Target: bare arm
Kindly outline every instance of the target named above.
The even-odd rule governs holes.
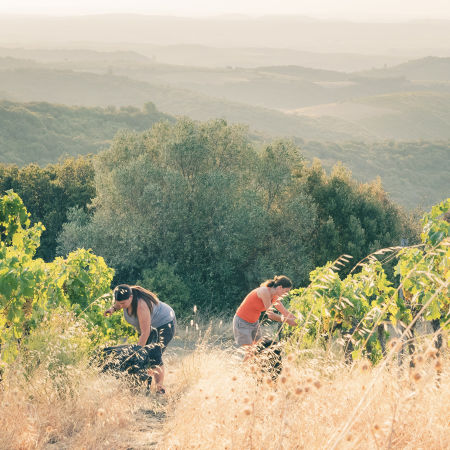
[[[287,318],[292,317],[290,318],[295,318],[294,314],[293,314],[287,310],[281,302],[281,300],[279,297],[274,303],[273,305],[281,314]]]
[[[115,312],[121,309],[122,309],[116,302],[115,304],[105,311],[103,314],[106,317],[111,315]]]
[[[281,296],[274,302],[273,306],[282,314],[280,316],[274,312],[272,307],[267,311],[267,315],[269,319],[279,322],[286,322],[288,325],[295,326],[297,325],[297,321],[295,315],[288,311],[281,302]]]
[[[268,288],[266,287],[259,287],[256,292],[258,297],[261,299],[266,310],[268,310],[272,305],[270,292]]]
[[[145,302],[139,299],[137,309],[137,315],[141,332],[141,334],[138,341],[138,345],[145,346],[150,335],[151,327],[151,317],[149,308]]]

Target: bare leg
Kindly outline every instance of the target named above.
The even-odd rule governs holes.
[[[253,357],[255,356],[256,350],[256,346],[261,340],[261,338],[260,338],[256,340],[251,344],[246,344],[241,346],[245,353],[243,360],[243,362],[247,361]]]
[[[244,356],[243,361],[244,362],[250,359],[254,354],[253,349],[253,345],[242,345],[242,348],[245,352]]]
[[[163,386],[165,372],[164,370],[164,366],[162,365],[160,366],[156,366],[153,370],[153,374],[155,379],[156,387],[156,391],[163,391],[164,389],[164,384]]]

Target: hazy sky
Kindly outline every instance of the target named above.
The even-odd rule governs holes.
[[[207,16],[223,14],[243,14],[255,16],[270,14],[293,14],[306,15],[324,18],[345,18],[361,20],[373,19],[380,20],[386,20],[428,18],[450,18],[450,0],[47,0],[0,0],[0,14],[31,14],[58,15],[104,13],[135,13],[192,16]]]

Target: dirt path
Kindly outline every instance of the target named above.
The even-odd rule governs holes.
[[[162,437],[162,429],[165,416],[165,412],[151,408],[148,409],[144,407],[138,410],[135,417],[134,426],[130,429],[128,434],[124,436],[124,444],[123,448],[130,450],[157,449]]]
[[[136,411],[135,416],[129,429],[123,436],[120,449],[132,450],[155,449],[162,449],[161,443],[163,436],[163,429],[166,418],[168,403],[168,397],[158,395],[152,392],[149,396],[139,396],[138,401],[141,405]],[[192,352],[195,348],[195,344],[187,345],[186,342],[175,341],[167,350],[164,358],[166,369],[165,385],[168,388],[169,396],[171,388],[176,382],[176,370],[183,357]]]
[[[183,361],[197,349],[197,340],[183,339],[177,336],[167,349],[164,355],[165,369],[166,367],[165,384],[168,392],[167,396],[161,396],[152,392],[149,396],[139,395],[137,401],[139,405],[129,426],[127,431],[121,433],[120,444],[112,450],[123,450],[164,449],[162,443],[164,435],[164,427],[167,415],[169,404],[173,407],[174,398],[171,398],[171,394],[176,386],[180,383],[179,376],[182,371]],[[216,342],[216,345],[221,345]]]

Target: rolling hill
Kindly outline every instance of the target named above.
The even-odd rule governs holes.
[[[162,120],[174,120],[170,117],[158,111],[149,103],[141,110],[134,108],[95,108],[71,107],[46,103],[28,103],[24,104],[2,101],[0,105],[0,162],[17,164],[19,166],[34,162],[43,165],[56,162],[62,157],[95,153],[109,145],[116,132],[122,129],[141,131],[148,129],[155,123]]]
[[[448,60],[444,58],[428,58],[374,71],[349,73],[292,65],[284,66],[236,67],[214,68],[161,64],[136,52],[76,50],[0,49],[0,97],[9,101],[0,103],[0,161],[22,165],[32,161],[42,164],[55,161],[63,155],[94,153],[106,146],[119,129],[147,129],[157,120],[171,120],[174,115],[186,115],[199,120],[221,117],[229,121],[249,125],[256,141],[263,142],[274,137],[290,137],[297,141],[307,158],[319,157],[327,169],[340,160],[344,162],[362,182],[380,176],[384,186],[396,201],[410,208],[420,205],[425,208],[442,199],[450,190],[448,181],[450,144],[450,83],[445,79]]]
[[[413,81],[417,80],[422,82],[427,81],[445,81],[450,82],[450,58],[437,57],[433,56],[429,56],[421,59],[407,61],[407,62],[391,67],[387,67],[379,69],[374,69],[370,71],[366,71],[361,73],[363,76],[384,78],[391,77],[403,77]]]
[[[359,180],[365,182],[379,176],[384,189],[388,192],[393,200],[410,209],[418,208],[425,210],[448,197],[450,192],[450,140],[440,141],[412,141],[398,142],[390,140],[370,143],[357,141],[342,143],[329,143],[308,141],[300,143],[302,153],[309,159],[318,158],[328,171],[339,161],[351,170],[354,177]]]
[[[81,72],[33,68],[29,69],[6,70],[0,71],[0,83],[3,99],[20,102],[43,101],[61,104],[93,107],[98,106],[136,106],[140,108],[145,102],[153,102],[160,111],[173,115],[187,115],[195,119],[206,120],[219,117],[229,121],[242,123],[269,136],[296,136],[306,139],[336,140],[340,141],[354,138],[371,139],[370,134],[351,123],[331,117],[320,119],[285,114],[279,111],[269,109],[207,96],[196,92],[167,85],[157,84],[134,80],[128,77],[108,74],[96,74]]]
[[[301,116],[307,115],[313,118],[330,117],[353,122],[357,126],[365,129],[373,136],[380,140],[387,139],[409,140],[422,139],[450,139],[450,93],[426,91],[418,92],[405,92],[358,98],[351,100],[298,109],[292,112]]]

